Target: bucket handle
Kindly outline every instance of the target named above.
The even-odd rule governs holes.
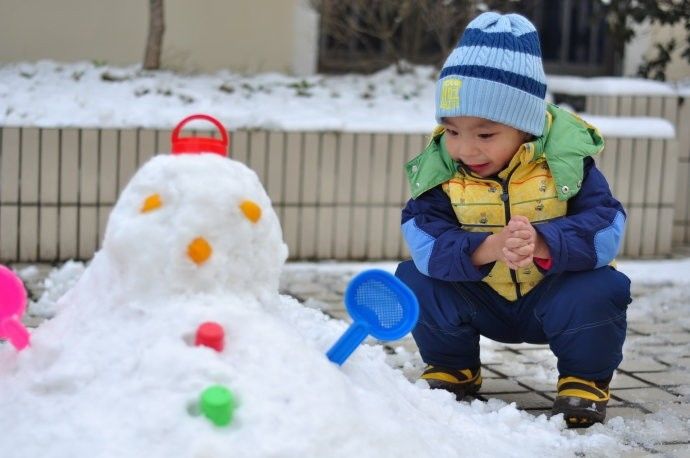
[[[174,129],[171,136],[172,150],[173,154],[191,153],[208,151],[226,156],[229,143],[229,137],[225,128],[216,118],[206,114],[195,114],[187,117],[180,121]],[[221,135],[222,140],[206,137],[180,137],[179,135],[184,125],[194,120],[205,120],[213,124],[217,128]]]

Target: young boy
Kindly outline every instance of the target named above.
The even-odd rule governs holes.
[[[604,143],[599,131],[576,116],[545,102],[546,86],[537,31],[527,19],[517,14],[501,15],[493,12],[480,15],[469,24],[458,45],[446,60],[436,87],[436,117],[440,124],[425,151],[405,165],[413,194],[402,213],[402,231],[414,261],[401,262],[395,274],[417,294],[421,307],[420,320],[412,333],[427,367],[422,376],[432,388],[452,391],[459,399],[477,392],[481,385],[479,335],[505,343],[548,343],[558,360],[559,377],[553,414],[563,413],[569,427],[585,427],[604,420],[612,374],[621,361],[626,329],[626,308],[631,301],[629,279],[609,265],[620,247],[626,214],[591,157],[603,149]]]

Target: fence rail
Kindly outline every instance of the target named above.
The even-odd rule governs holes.
[[[675,95],[660,96],[656,95],[587,95],[586,100],[586,106],[585,111],[592,114],[611,116],[634,116],[657,117],[663,118],[671,122],[675,126],[678,146],[677,174],[674,206],[675,210],[675,215],[673,223],[673,242],[679,244],[690,244],[690,97]],[[650,162],[650,168],[656,166]]]
[[[424,134],[406,134],[321,132],[284,132],[256,130],[231,132],[233,157],[255,170],[270,196],[283,228],[284,237],[293,260],[337,259],[346,260],[398,259],[409,256],[399,231],[400,211],[409,195],[402,165],[422,149],[426,141]],[[55,262],[71,259],[89,259],[100,246],[109,213],[120,192],[140,165],[156,154],[169,150],[170,130],[124,129],[52,129],[0,127],[0,262]],[[678,159],[674,139],[609,138],[606,150],[598,160],[615,193],[628,210],[629,220],[622,255],[633,257],[669,255],[671,251]]]

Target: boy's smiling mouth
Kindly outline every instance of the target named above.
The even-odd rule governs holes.
[[[476,172],[480,172],[485,168],[491,164],[487,163],[483,163],[481,164],[466,164],[466,165],[471,171]]]

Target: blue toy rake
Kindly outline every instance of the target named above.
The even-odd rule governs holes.
[[[349,284],[345,292],[344,300],[347,310],[353,321],[349,328],[327,352],[329,360],[340,365],[346,360],[368,335],[384,341],[399,339],[412,330],[419,317],[419,304],[413,292],[403,283],[393,275],[383,270],[374,269],[363,272],[354,277]]]

